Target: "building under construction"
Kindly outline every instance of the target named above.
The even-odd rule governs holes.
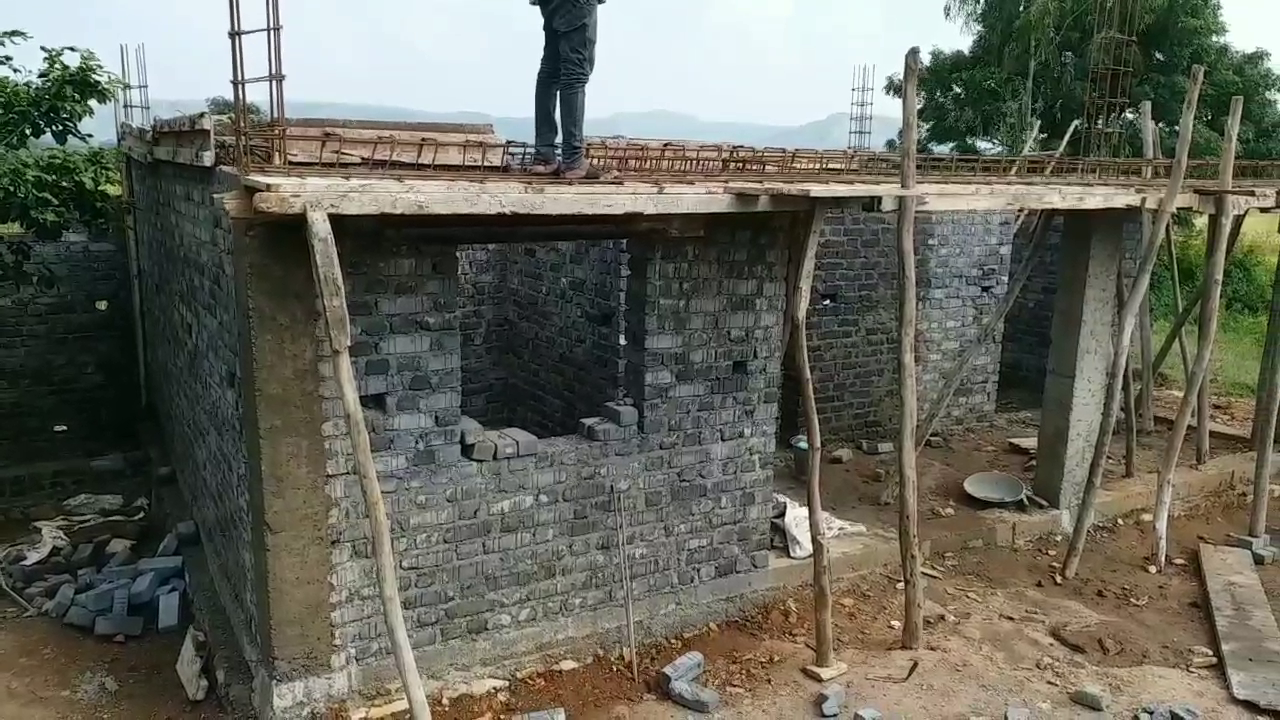
[[[894,441],[899,423],[896,216],[905,197],[916,200],[918,375],[922,404],[946,383],[946,371],[965,347],[980,343],[938,428],[992,417],[1002,380],[1032,385],[1044,403],[1034,492],[1067,513],[1078,504],[1104,405],[1121,260],[1140,236],[1139,209],[1159,205],[1175,161],[1084,158],[924,155],[915,160],[916,187],[902,187],[902,154],[855,150],[811,151],[641,140],[592,141],[587,156],[612,179],[574,182],[525,176],[531,148],[497,137],[489,127],[286,118],[278,64],[265,77],[271,88],[269,118],[189,116],[124,127],[149,392],[181,487],[202,530],[217,595],[253,677],[254,703],[262,717],[293,718],[396,682],[376,577],[372,538],[336,359],[349,357],[390,529],[407,634],[428,677],[616,639],[629,609],[652,638],[726,614],[741,601],[781,581],[771,550],[775,453],[803,424],[795,361],[784,349],[791,332],[807,334],[819,422],[829,438]],[[1032,240],[1021,220],[1037,210],[1060,214],[1051,278],[994,333],[986,333]],[[336,348],[315,274],[314,238],[332,232],[349,318],[350,348]],[[1239,162],[1228,200],[1231,213],[1276,209],[1280,164]],[[1210,212],[1221,195],[1217,161],[1192,161],[1174,207]],[[790,327],[800,249],[810,237],[820,241],[806,327]],[[246,80],[241,67],[234,84],[242,110]]]

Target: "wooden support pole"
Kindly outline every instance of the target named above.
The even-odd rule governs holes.
[[[1185,344],[1185,336],[1183,332],[1191,314],[1198,309],[1205,291],[1202,283],[1195,290],[1171,324],[1170,328],[1156,353],[1153,363],[1153,372],[1158,373],[1162,367],[1175,341],[1181,339]],[[1227,240],[1226,255],[1228,259],[1234,254],[1241,232],[1245,216],[1241,214],[1234,217]],[[1171,236],[1168,240],[1170,247],[1170,251],[1175,253],[1174,240]],[[1184,368],[1190,365],[1184,364]]]
[[[1280,263],[1277,264],[1273,278],[1272,301],[1267,330],[1255,395],[1255,408],[1250,437],[1257,444],[1258,439],[1263,436],[1262,427],[1267,415],[1261,411],[1268,405],[1267,397],[1270,392],[1273,379],[1272,368],[1276,366],[1277,347],[1280,343],[1280,290]],[[1274,431],[1271,437],[1274,444]]]
[[[346,296],[335,240],[328,216],[314,208],[306,211],[306,234],[310,246],[313,271],[333,352],[332,362],[345,413],[357,471],[368,515],[379,591],[393,656],[409,705],[411,720],[430,720],[431,714],[406,629],[398,587],[397,567],[392,552],[390,528],[377,476],[349,352],[351,341]]]
[[[807,494],[813,565],[815,640],[815,667],[820,670],[835,667],[833,640],[829,550],[822,526],[821,475],[822,441],[807,345],[806,321],[823,221],[830,207],[827,201],[818,201],[815,205],[809,231],[800,250],[801,254],[792,294],[791,334],[794,360],[799,377],[808,443]]]
[[[1123,381],[1125,424],[1126,437],[1125,448],[1125,478],[1131,478],[1136,477],[1136,461],[1138,425],[1137,418],[1137,404],[1135,395],[1133,363],[1131,355],[1126,360]],[[1123,308],[1127,300],[1123,271],[1125,255],[1121,252],[1117,270],[1116,285],[1117,308]]]
[[[1194,405],[1197,401],[1198,393],[1207,376],[1218,322],[1218,314],[1227,248],[1227,235],[1233,225],[1229,194],[1224,192],[1217,197],[1217,213],[1214,218],[1217,238],[1205,270],[1202,322],[1197,334],[1197,351],[1190,379],[1168,438],[1158,477],[1155,509],[1154,563],[1163,572],[1167,556],[1168,527],[1173,495],[1173,477]],[[1225,191],[1232,188],[1236,150],[1244,98],[1236,95],[1232,100],[1225,130],[1219,172],[1220,188]],[[1201,406],[1198,425],[1208,430],[1209,413]]]
[[[1273,280],[1271,306],[1263,359],[1260,369],[1258,383],[1259,397],[1255,407],[1253,438],[1256,453],[1253,492],[1249,531],[1249,536],[1258,537],[1266,533],[1270,481],[1273,470],[1273,457],[1278,413],[1280,409],[1280,317],[1280,263],[1278,263]]]
[[[1194,417],[1198,418],[1195,429],[1195,466],[1201,466],[1208,462],[1210,449],[1210,389],[1212,377],[1212,361],[1213,342],[1206,345],[1210,357],[1206,362],[1206,373],[1198,384]],[[1207,289],[1210,278],[1209,269],[1212,265],[1217,246],[1225,243],[1225,232],[1220,226],[1216,214],[1208,224],[1205,248],[1205,273],[1202,279],[1202,287]],[[1216,306],[1204,300],[1205,291],[1203,289],[1197,326],[1198,332],[1198,350],[1206,347],[1204,343],[1199,341],[1199,337],[1211,323],[1210,314],[1218,312]],[[1225,208],[1223,195],[1215,200],[1216,209],[1220,212]]]
[[[1170,258],[1175,306],[1178,316],[1182,315],[1184,308],[1180,279],[1180,272],[1178,266],[1176,241],[1171,228],[1167,228],[1165,234],[1166,244]],[[1174,331],[1171,327],[1171,336],[1176,336],[1181,358],[1184,378],[1184,388],[1188,379],[1191,365],[1190,355],[1184,326],[1180,326]],[[1153,370],[1157,371],[1157,362],[1153,359]]]
[[[1090,466],[1075,520],[1071,541],[1064,561],[1063,574],[1066,578],[1075,577],[1083,551],[1111,439],[1115,428],[1123,382],[1122,377],[1130,349],[1142,297],[1147,293],[1159,246],[1155,238],[1161,237],[1172,216],[1177,197],[1181,191],[1186,174],[1200,91],[1203,81],[1204,67],[1194,65],[1180,123],[1176,154],[1171,167],[1169,182],[1159,207],[1150,237],[1143,237],[1143,253],[1131,291],[1121,312],[1119,333],[1107,379],[1107,396]]]
[[[899,539],[905,595],[904,602],[905,614],[902,632],[902,646],[906,649],[918,649],[923,642],[924,602],[918,529],[918,488],[915,435],[918,415],[915,358],[916,326],[916,266],[914,233],[916,201],[915,195],[905,195],[900,204],[897,230],[898,248],[899,361],[900,413],[898,450],[899,490]],[[920,69],[920,49],[914,46],[906,55],[904,71],[901,182],[904,191],[916,188],[916,152],[918,129],[918,109],[917,88]]]
[[[1032,241],[1024,257],[1012,277],[1006,294],[992,316],[987,321],[980,331],[946,372],[942,386],[926,406],[925,420],[921,423],[916,440],[917,451],[923,448],[970,368],[974,359],[991,337],[999,330],[1034,268],[1048,247],[1048,237],[1054,215],[1047,211],[1037,214],[1032,231]]]
[[[1142,433],[1147,434],[1153,433],[1155,428],[1154,405],[1154,374],[1153,365],[1154,353],[1153,330],[1149,296],[1144,296],[1140,311],[1139,332],[1140,364],[1140,393],[1137,401]],[[1155,156],[1155,132],[1150,101],[1143,101],[1140,106],[1140,112],[1142,128],[1143,156],[1149,161],[1153,161]],[[1142,237],[1149,237],[1153,218],[1149,208],[1144,207],[1141,214],[1142,226]],[[1152,169],[1149,164],[1143,173],[1144,179],[1150,180],[1152,176]],[[1131,370],[1127,376],[1132,384],[1133,379]]]

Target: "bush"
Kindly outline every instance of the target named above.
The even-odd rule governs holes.
[[[1225,265],[1221,306],[1223,314],[1237,316],[1260,316],[1268,313],[1271,299],[1271,287],[1276,265],[1275,251],[1269,251],[1263,233],[1244,232],[1236,249]],[[1179,278],[1184,302],[1189,300],[1199,287],[1205,271],[1205,237],[1201,228],[1176,235],[1176,243]],[[1157,318],[1172,318],[1176,313],[1173,290],[1172,269],[1167,251],[1162,253],[1152,276],[1150,295],[1153,315]]]

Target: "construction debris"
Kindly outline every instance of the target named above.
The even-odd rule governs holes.
[[[121,496],[78,495],[63,503],[64,508],[104,513],[64,516],[32,523],[36,533],[0,552],[7,587],[18,594],[29,609],[28,615],[42,614],[69,626],[119,641],[140,636],[148,625],[163,633],[179,629],[183,621],[184,598],[187,584],[179,545],[198,541],[198,531],[190,520],[163,537],[153,557],[139,559],[136,552],[149,506],[144,498],[126,507]]]
[[[810,557],[813,552],[811,531],[809,526],[808,507],[800,504],[784,495],[774,493],[775,509],[773,522],[775,531],[781,531],[785,538],[789,557],[796,559],[804,559]],[[829,539],[843,535],[866,533],[866,525],[849,522],[836,517],[830,513],[822,512],[821,520],[824,538]]]
[[[846,697],[846,691],[843,685],[832,683],[823,688],[816,699],[820,714],[824,717],[837,717],[841,714]]]
[[[209,689],[209,683],[204,673],[204,669],[208,646],[204,635],[193,627],[189,627],[175,667],[188,699],[194,702],[201,702],[206,696]]]
[[[1068,698],[1074,703],[1101,712],[1106,711],[1110,703],[1110,697],[1106,690],[1098,686],[1086,685],[1072,692]]]

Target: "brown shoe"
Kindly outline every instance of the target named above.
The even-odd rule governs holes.
[[[562,177],[569,180],[594,180],[602,178],[602,172],[585,160],[572,167],[563,169],[561,173]]]
[[[529,174],[541,176],[550,176],[555,175],[561,171],[561,165],[557,160],[550,161],[535,161],[528,169]]]

